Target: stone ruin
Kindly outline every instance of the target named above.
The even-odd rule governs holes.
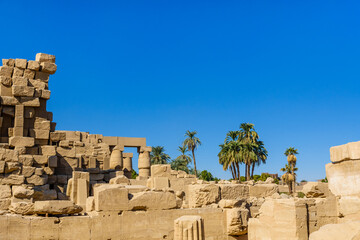
[[[52,113],[47,111],[46,103],[50,98],[49,77],[56,72],[55,56],[39,53],[34,62],[23,59],[4,59],[0,72],[0,125],[0,239],[168,239],[185,240],[262,239],[359,239],[360,201],[360,191],[356,184],[360,181],[360,142],[335,147],[331,148],[331,163],[326,166],[328,183],[308,183],[302,188],[306,198],[299,198],[279,193],[279,187],[270,177],[264,182],[244,182],[232,181],[206,182],[184,172],[172,170],[170,165],[150,165],[150,157],[151,147],[146,146],[146,138],[113,137],[74,131],[56,131]],[[139,176],[135,179],[131,179],[133,153],[124,152],[127,147],[136,147],[139,154],[138,162]],[[341,229],[346,229],[346,234],[342,233]]]

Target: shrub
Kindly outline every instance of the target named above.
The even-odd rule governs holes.
[[[306,195],[302,192],[298,192],[297,195],[298,198],[304,198],[305,196]]]

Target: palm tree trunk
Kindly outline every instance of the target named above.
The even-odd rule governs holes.
[[[232,174],[232,178],[235,179],[234,171],[232,165],[230,165],[231,172]]]
[[[245,164],[245,179],[247,182],[247,164]]]
[[[240,170],[239,163],[236,163],[237,168],[238,178],[236,178],[240,181],[241,181],[240,176]]]
[[[292,189],[291,185],[292,187],[292,182],[290,182],[289,184],[288,182],[289,194],[292,194]]]
[[[195,159],[194,148],[192,148],[193,161],[194,165],[195,176],[197,179],[197,174],[196,163]]]
[[[251,164],[247,165],[247,181],[251,180],[250,179],[250,165]]]
[[[253,162],[252,165],[251,175],[251,179],[253,179],[254,170],[255,166],[255,162]]]
[[[294,163],[290,164],[292,165],[292,172],[294,180],[292,184],[292,188],[294,195],[296,192],[296,180],[294,170]]]

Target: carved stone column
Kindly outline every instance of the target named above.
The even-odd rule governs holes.
[[[132,166],[132,161],[133,153],[123,153],[123,167],[124,175],[129,178],[131,178],[131,173],[133,169]]]
[[[122,150],[119,146],[115,146],[111,154],[110,159],[110,169],[122,170],[123,166],[123,147]]]
[[[152,149],[151,147],[141,147],[139,150],[138,169],[139,167],[139,177],[150,177],[150,164],[151,166],[150,157],[150,153]]]
[[[174,240],[205,240],[203,222],[201,216],[191,215],[187,215],[179,218],[174,221]]]

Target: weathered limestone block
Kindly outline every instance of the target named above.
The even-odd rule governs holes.
[[[25,177],[30,177],[34,174],[35,170],[35,167],[25,166],[24,167],[23,165],[21,174]]]
[[[216,185],[212,184],[205,184],[201,185],[188,185],[187,188],[187,195],[189,206],[189,208],[197,208],[201,207],[205,205],[209,205],[213,203],[217,203],[220,199],[220,187]]]
[[[75,205],[72,201],[60,200],[52,200],[50,201],[36,201],[34,204],[34,210],[33,208],[34,213],[39,214],[49,214],[56,215],[69,214],[73,214],[81,212],[83,210],[81,206]]]
[[[220,209],[221,208],[229,208],[240,207],[244,201],[245,200],[229,199],[221,199],[218,204],[219,204]]]
[[[24,176],[20,175],[12,174],[8,175],[5,175],[5,177],[1,179],[0,180],[1,180],[1,184],[14,185],[18,185],[23,184],[25,179]]]
[[[31,70],[38,71],[40,68],[40,63],[38,61],[34,61],[30,60],[28,62],[27,68]]]
[[[42,62],[40,63],[41,67],[41,71],[44,72],[51,74],[54,74],[55,73],[57,69],[57,65],[53,63],[47,62]]]
[[[132,210],[160,210],[173,209],[177,207],[176,201],[176,197],[175,193],[167,191],[166,192],[160,191],[145,191],[147,192],[143,192],[135,193],[131,199],[129,203],[131,211]]]
[[[11,202],[10,207],[9,205],[9,210],[14,213],[24,215],[29,215],[33,214],[34,204],[30,202],[23,202],[19,201],[21,202]]]
[[[292,199],[275,199],[267,198],[260,208],[260,213],[258,218],[250,218],[248,226],[248,239],[251,240],[273,239],[282,240],[294,240],[307,239],[308,235],[307,220],[307,211],[305,202],[303,201]]]
[[[19,162],[24,166],[32,166],[33,164],[33,162],[34,160],[32,155],[20,155],[19,158]]]
[[[15,59],[2,59],[2,63],[4,67],[5,66],[14,67],[15,65]]]
[[[55,154],[54,156],[49,156],[48,159],[48,166],[52,168],[54,168],[58,166],[58,158]]]
[[[19,170],[21,167],[19,162],[6,162],[5,169],[5,173],[9,173]]]
[[[66,139],[66,133],[64,132],[51,132],[50,135],[50,140],[54,142],[58,142]]]
[[[128,191],[127,189],[120,185],[110,184],[108,185],[101,185],[94,188],[95,210],[96,211],[115,211],[126,210],[129,208]]]
[[[330,148],[330,158],[333,163],[334,163],[346,160],[359,160],[360,158],[360,141],[358,142],[351,142],[343,145],[335,146]]]
[[[23,199],[24,198],[28,198],[26,199],[32,198],[34,194],[34,190],[30,188],[28,188],[24,186],[12,186],[12,188],[13,196],[17,198]]]
[[[26,69],[27,65],[27,60],[25,59],[15,59],[15,66],[18,68]]]
[[[11,203],[11,199],[9,198],[5,199],[0,199],[0,210],[8,210]]]
[[[308,182],[303,186],[302,191],[306,196],[308,198],[323,198],[327,197],[331,195],[331,193],[329,190],[328,185],[327,183],[317,182]]]
[[[344,239],[359,240],[360,238],[360,222],[358,221],[352,221],[354,222],[350,222],[339,224],[329,224],[322,227],[318,231],[314,232],[310,235],[309,240],[335,240]]]
[[[52,189],[49,188],[49,184],[45,184],[47,185],[37,186],[36,186],[32,189],[34,189],[34,193],[33,197],[34,201],[54,200],[57,199],[57,194],[56,190]]]
[[[12,77],[13,69],[15,68],[7,66],[3,66],[1,67],[0,68],[0,76],[8,77]]]
[[[226,210],[227,220],[227,234],[230,235],[236,236],[243,235],[247,234],[247,230],[249,215],[249,210],[244,207],[240,207],[242,208],[236,208],[228,209]]]
[[[12,85],[12,81],[11,77],[0,76],[0,83],[5,86],[10,87]]]
[[[277,184],[257,184],[253,186],[249,186],[249,193],[250,197],[258,197],[256,198],[262,197],[266,197],[271,196],[275,193],[277,193],[279,192],[279,188]]]
[[[130,184],[130,180],[126,177],[122,175],[118,176],[114,178],[111,178],[109,182],[111,184],[119,184],[128,185]]]
[[[34,79],[35,75],[35,71],[30,69],[26,69],[24,70],[24,74],[23,76],[28,79],[30,80]]]
[[[153,177],[152,179],[153,183],[153,186],[152,187],[156,189],[165,189],[170,187],[170,185],[169,178],[167,177]]]
[[[56,59],[54,55],[52,55],[41,53],[37,53],[36,56],[35,60],[39,62],[42,62],[55,63],[55,59]]]
[[[166,177],[170,178],[171,176],[171,168],[170,164],[157,164],[155,165],[151,165],[151,176],[154,177]]]
[[[249,197],[249,186],[245,184],[221,184],[217,185],[220,186],[221,190],[221,198],[224,199],[232,199],[245,198]]]
[[[10,198],[12,194],[11,189],[9,185],[0,185],[0,199]]]
[[[27,86],[23,86],[13,85],[12,88],[12,95],[18,97],[30,97],[34,96],[34,88],[32,87]]]
[[[4,105],[14,106],[20,104],[20,102],[17,98],[8,96],[1,96],[1,104]]]
[[[36,186],[41,185],[45,185],[47,183],[48,179],[48,175],[44,175],[40,176],[36,175],[32,175],[31,177],[26,178],[26,180],[28,183],[36,185]]]
[[[151,167],[150,158],[151,147],[141,147],[140,150],[138,161],[139,177],[148,178],[150,175],[150,165]]]
[[[11,137],[10,136],[9,141],[10,146],[17,147],[31,147],[35,145],[35,141],[34,138],[26,137]]]
[[[90,212],[95,210],[95,202],[94,197],[88,197],[86,200],[86,212]]]
[[[179,218],[175,219],[174,224],[174,240],[205,240],[204,227],[203,219],[199,216],[193,215],[186,215]]]

